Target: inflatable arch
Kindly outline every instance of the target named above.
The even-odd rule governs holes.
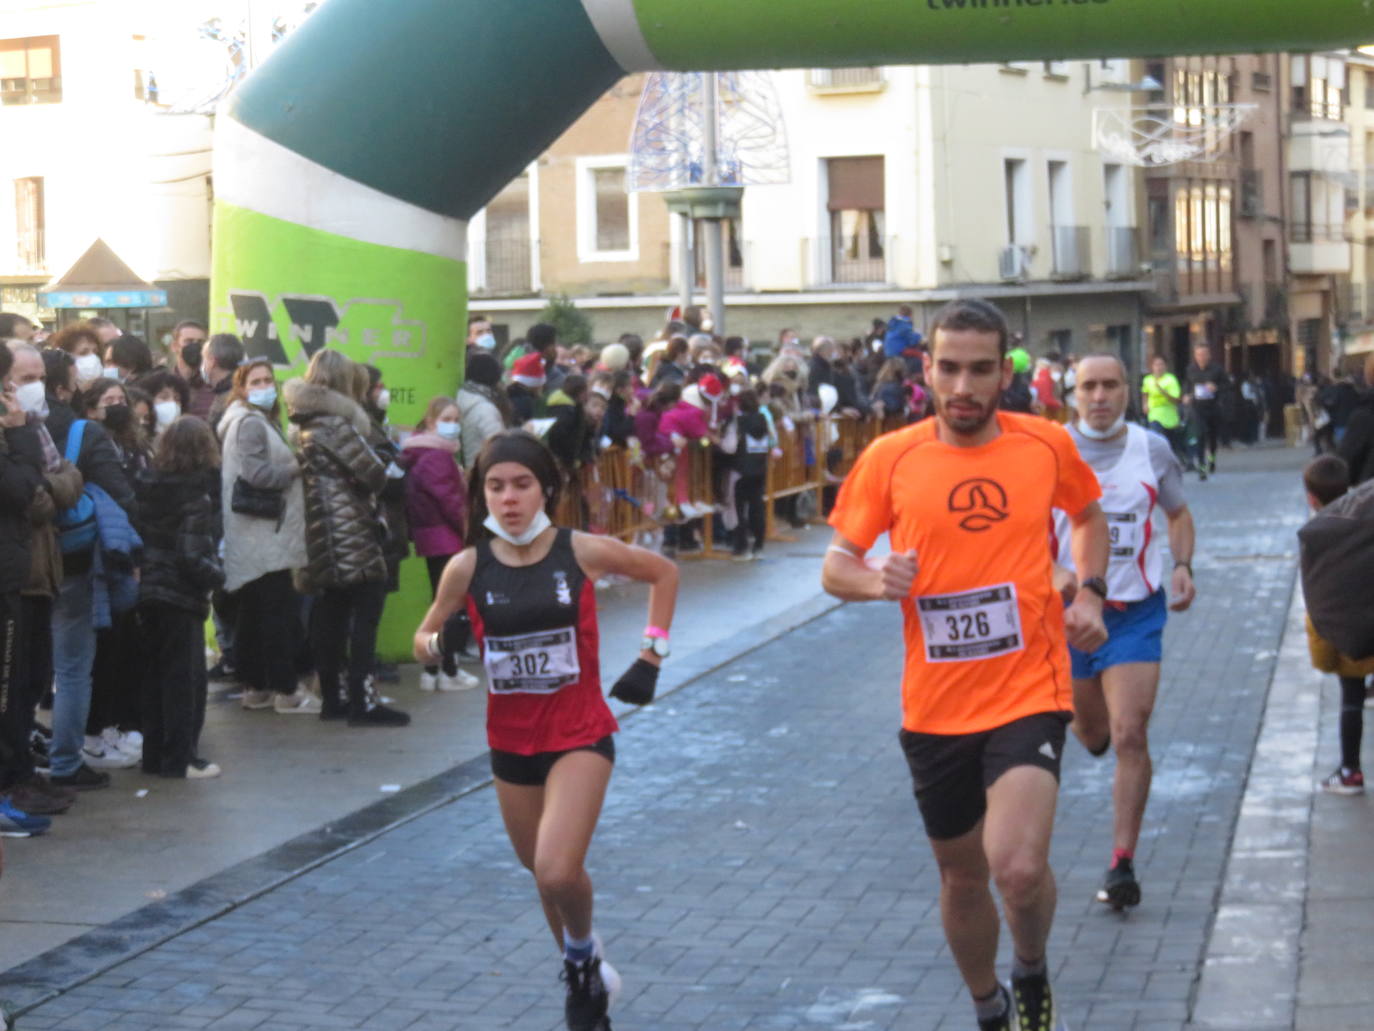
[[[214,329],[240,332],[252,353],[296,368],[327,343],[383,368],[392,389],[394,420],[409,425],[431,396],[454,391],[460,381],[466,325],[466,222],[620,77],[633,71],[940,63],[1328,49],[1374,39],[1372,0],[385,0],[329,0],[235,92],[216,127],[214,242],[211,307]],[[408,632],[388,634],[392,651],[406,650]]]

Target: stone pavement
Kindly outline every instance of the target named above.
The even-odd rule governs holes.
[[[920,833],[904,765],[897,747],[898,616],[888,606],[849,606],[828,612],[701,677],[624,723],[618,768],[589,864],[598,886],[599,927],[626,982],[616,1029],[969,1029],[970,1009],[939,932],[935,870]],[[476,790],[434,807],[25,1013],[21,1029],[232,1028],[278,1031],[349,1027],[376,1029],[555,1029],[562,1026],[557,964],[527,876],[510,855],[490,791]],[[1162,694],[1152,736],[1158,776],[1138,859],[1145,903],[1123,919],[1091,901],[1109,852],[1111,763],[1068,750],[1054,851],[1061,901],[1050,957],[1071,1027],[1177,1030],[1189,1020],[1289,604],[1302,499],[1295,480],[1302,454],[1268,449],[1226,455],[1224,473],[1190,491],[1204,540],[1195,566],[1203,593],[1192,613],[1170,620]]]

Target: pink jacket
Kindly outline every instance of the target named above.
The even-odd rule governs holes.
[[[694,405],[686,401],[679,401],[676,405],[664,412],[659,422],[658,433],[669,437],[676,433],[692,442],[708,435],[709,429],[705,413]]]
[[[462,550],[468,506],[466,488],[456,460],[460,442],[447,440],[435,434],[423,433],[407,439],[397,463],[408,472],[406,484],[406,505],[411,534],[418,555],[424,557],[453,555]]]

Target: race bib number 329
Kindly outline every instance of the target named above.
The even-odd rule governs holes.
[[[916,601],[924,638],[927,662],[947,662],[989,659],[1021,650],[1024,645],[1020,624],[1015,584],[1007,583],[955,594],[919,596]]]
[[[574,628],[566,627],[511,637],[487,637],[484,643],[484,657],[491,692],[549,694],[577,681],[581,675]]]

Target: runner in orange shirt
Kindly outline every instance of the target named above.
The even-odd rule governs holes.
[[[879,438],[865,451],[845,482],[830,521],[836,532],[823,566],[823,586],[833,595],[851,601],[899,600],[904,614],[906,651],[901,742],[912,773],[917,802],[941,875],[941,908],[946,938],[973,998],[980,1031],[1055,1031],[1063,1027],[1048,980],[1045,952],[1057,898],[1048,858],[1066,724],[1073,713],[1067,642],[1088,653],[1107,639],[1102,617],[1109,540],[1096,477],[1061,426],[1033,416],[997,411],[1011,376],[1005,318],[984,300],[961,300],[944,307],[935,320],[925,376],[936,403],[936,417]],[[1049,528],[1054,507],[1072,514],[1071,547],[1084,587],[1066,610],[1053,586]],[[1015,950],[1010,992],[995,973],[999,920],[988,877],[997,883]],[[892,555],[869,558],[867,552],[884,532],[890,534]]]

